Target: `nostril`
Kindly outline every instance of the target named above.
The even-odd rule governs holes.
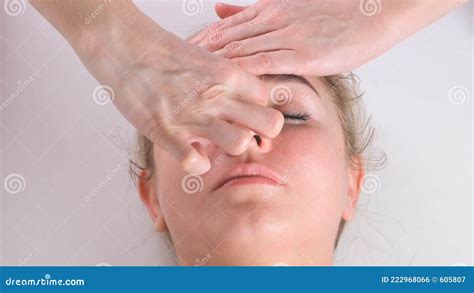
[[[261,137],[258,135],[254,135],[254,137],[256,141],[258,146],[260,146],[262,141]]]

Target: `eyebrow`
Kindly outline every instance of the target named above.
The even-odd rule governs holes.
[[[316,94],[319,99],[321,99],[321,96],[316,88],[304,78],[298,75],[286,74],[282,74],[280,75],[266,75],[269,77],[279,82],[282,81],[292,81],[309,86]]]

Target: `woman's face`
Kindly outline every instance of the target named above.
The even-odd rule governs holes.
[[[305,78],[284,76],[262,78],[272,94],[273,107],[285,114],[285,125],[279,136],[273,139],[254,139],[246,152],[238,156],[225,155],[217,146],[202,138],[191,138],[189,142],[198,142],[211,159],[212,169],[202,176],[185,174],[169,154],[155,145],[154,152],[156,176],[150,183],[140,182],[141,197],[148,209],[158,231],[170,231],[180,264],[187,265],[271,265],[277,264],[300,265],[331,265],[337,231],[341,219],[349,220],[353,215],[364,170],[352,169],[345,153],[345,138],[336,110],[326,86],[319,78]],[[263,174],[265,175],[242,178],[237,176]]]

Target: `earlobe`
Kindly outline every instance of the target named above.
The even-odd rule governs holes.
[[[365,170],[363,166],[359,160],[357,167],[351,166],[348,171],[349,186],[347,196],[346,204],[343,213],[342,218],[347,221],[351,220],[354,216],[362,185],[365,174]]]
[[[148,170],[142,170],[138,179],[138,191],[141,199],[148,211],[153,222],[156,232],[164,232],[168,229],[162,213],[161,205],[160,205],[156,191],[154,178],[150,178],[150,174]]]
[[[161,216],[157,217],[156,216],[154,223],[155,230],[158,232],[164,232],[168,230],[167,227],[166,223],[163,217]]]

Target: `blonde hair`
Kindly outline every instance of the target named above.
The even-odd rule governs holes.
[[[351,73],[328,76],[321,78],[328,88],[338,115],[344,133],[345,141],[345,149],[347,158],[351,163],[351,167],[368,169],[382,167],[386,161],[386,157],[383,152],[375,155],[369,153],[374,138],[375,131],[371,124],[371,119],[366,114],[362,99],[363,94],[359,92],[359,79],[355,74]],[[153,143],[143,135],[138,132],[137,139],[137,148],[134,159],[130,159],[130,174],[136,185],[138,179],[147,181],[153,178],[156,173],[153,154]],[[335,243],[336,247],[344,227],[345,221],[341,219]],[[142,174],[148,174],[144,178]],[[168,234],[169,240],[171,240],[169,233]],[[144,173],[141,171],[148,171]]]

